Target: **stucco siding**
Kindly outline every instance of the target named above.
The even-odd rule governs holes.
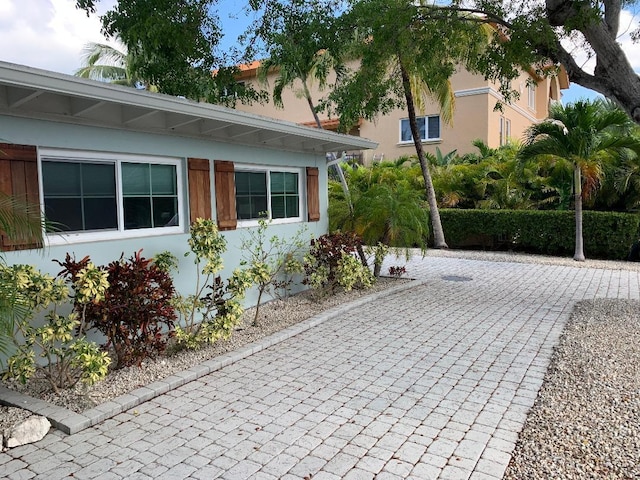
[[[306,235],[318,237],[326,232],[328,227],[327,210],[328,201],[326,160],[323,155],[286,152],[213,142],[192,138],[125,131],[114,129],[72,125],[46,121],[4,116],[0,115],[0,139],[10,143],[34,145],[40,148],[58,148],[76,150],[177,157],[181,159],[182,182],[184,197],[179,200],[185,209],[180,212],[188,219],[188,213],[186,157],[207,158],[211,160],[229,160],[236,163],[283,167],[317,167],[319,171],[320,206],[321,218],[319,222],[305,222],[270,226],[274,235],[293,235],[303,224],[307,230]],[[88,254],[96,264],[105,264],[118,258],[123,252],[126,258],[142,248],[145,258],[166,250],[172,252],[180,261],[179,272],[175,277],[176,288],[183,294],[193,293],[195,273],[192,257],[186,257],[188,233],[186,227],[183,233],[92,242],[74,241],[57,245],[48,245],[42,250],[29,250],[3,253],[7,263],[30,263],[46,273],[56,274],[61,268],[51,260],[63,259],[67,252],[75,254],[78,259]],[[225,267],[223,278],[239,266],[241,258],[240,246],[246,227],[223,233],[228,243],[228,250],[224,256]],[[245,303],[249,305],[255,303],[255,294],[251,291]],[[212,202],[216,201],[212,181]],[[215,204],[212,210],[215,219]]]

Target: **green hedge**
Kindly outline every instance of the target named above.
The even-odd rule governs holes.
[[[441,209],[440,214],[446,240],[450,248],[477,248],[499,250],[510,250],[561,256],[570,256],[574,253],[575,233],[575,219],[573,211],[501,210],[481,210]],[[626,259],[632,245],[638,239],[640,223],[640,215],[635,214],[593,211],[583,211],[583,232],[585,256],[589,258],[618,259]]]

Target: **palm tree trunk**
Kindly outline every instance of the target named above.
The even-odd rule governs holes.
[[[421,140],[417,124],[414,100],[410,84],[409,76],[403,65],[400,65],[404,92],[407,106],[410,127],[416,151],[425,183],[426,195],[430,210],[430,214],[434,238],[434,248],[440,249],[444,249],[448,248],[444,235],[438,208],[436,196]]]
[[[585,261],[585,258],[583,246],[583,226],[582,203],[581,172],[579,164],[577,162],[574,167],[574,182],[575,198],[574,202],[575,216],[575,224],[576,228],[575,235],[575,250],[573,259],[576,261]]]
[[[344,173],[339,163],[335,163],[334,166],[338,175],[345,198],[351,214],[353,216],[354,209],[349,190]],[[305,97],[314,117],[318,129],[323,129],[321,122],[318,116],[310,93],[305,80],[302,79]],[[368,267],[368,263],[362,245],[358,245],[357,252],[364,267]],[[336,157],[331,153],[333,161]]]

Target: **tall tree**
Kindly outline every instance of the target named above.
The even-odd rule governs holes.
[[[344,42],[336,28],[336,4],[316,1],[300,0],[292,0],[284,3],[274,2],[267,13],[258,24],[253,35],[262,41],[267,57],[261,64],[257,74],[263,84],[268,84],[269,73],[277,72],[273,90],[273,101],[276,106],[284,108],[282,95],[285,88],[292,88],[297,96],[306,100],[318,129],[323,129],[322,123],[318,115],[318,108],[311,94],[312,82],[318,82],[318,86],[321,91],[328,86],[329,77],[333,74],[339,76],[343,69]],[[339,178],[348,206],[353,214],[353,205],[346,180],[338,159],[333,158],[333,165]],[[362,261],[366,265],[366,258],[360,246],[358,252]]]
[[[238,72],[235,58],[217,49],[222,33],[220,22],[215,9],[216,0],[118,0],[115,6],[101,17],[103,33],[108,37],[119,37],[127,49],[129,70],[132,77],[144,79],[163,93],[187,97],[191,99],[231,105],[238,101],[261,101],[265,95],[237,82],[235,78]],[[88,12],[95,12],[96,0],[77,0],[77,5]]]
[[[518,65],[538,65],[540,75],[555,75],[554,63],[561,63],[566,68],[570,81],[599,92],[613,100],[631,116],[636,123],[640,123],[640,79],[618,42],[621,14],[624,6],[633,6],[637,0],[582,0],[539,0],[534,2],[519,0],[452,0],[448,2],[409,2],[413,5],[420,3],[420,14],[424,20],[432,20],[434,25],[448,17],[477,23],[482,22],[496,26],[495,41],[478,62],[480,69],[487,77],[502,83],[501,90],[507,100],[518,94],[510,87],[510,81],[519,75]],[[168,93],[178,90],[190,98],[207,98],[220,89],[212,87],[207,75],[210,70],[219,68],[212,57],[220,35],[220,23],[215,15],[214,0],[119,0],[117,6],[103,17],[104,30],[110,34],[121,33],[128,48],[136,47],[148,53],[140,65],[140,74]],[[577,50],[567,40],[578,39],[586,52],[595,59],[595,71],[591,72],[573,53]],[[250,7],[266,14],[278,0],[249,0]],[[89,13],[94,12],[98,0],[76,0],[77,6]],[[449,30],[439,30],[433,41],[448,42],[451,36]],[[640,29],[630,34],[636,42],[640,37]],[[224,79],[230,82],[234,79],[231,71]],[[474,14],[461,17],[460,11]],[[324,0],[334,4],[338,0]]]
[[[574,203],[576,230],[574,260],[584,261],[582,226],[582,208],[583,198],[590,196],[598,188],[605,163],[613,158],[628,154],[631,151],[640,152],[640,142],[629,134],[632,124],[627,114],[623,111],[602,100],[591,101],[580,101],[564,106],[557,104],[551,106],[549,120],[532,126],[528,130],[524,146],[519,155],[524,160],[543,157],[560,161],[568,160],[572,163],[574,171]]]
[[[356,2],[341,18],[345,32],[349,29],[356,33],[352,46],[354,57],[360,59],[358,67],[344,77],[330,96],[333,107],[341,117],[341,124],[349,125],[361,118],[371,120],[396,108],[406,108],[413,141],[425,183],[426,197],[430,209],[435,248],[447,248],[439,214],[436,196],[417,121],[417,108],[429,100],[435,100],[439,107],[442,121],[452,121],[453,95],[449,79],[461,63],[471,65],[471,61],[481,53],[488,40],[485,29],[475,24],[445,19],[438,21],[423,22],[419,5],[409,0],[362,0]],[[442,31],[448,31],[448,35],[443,36]]]

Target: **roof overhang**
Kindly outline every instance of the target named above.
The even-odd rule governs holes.
[[[41,119],[66,123],[198,138],[220,142],[289,151],[323,154],[334,151],[375,148],[377,143],[367,139],[312,128],[215,105],[119,86],[4,62],[0,62],[0,115]]]

